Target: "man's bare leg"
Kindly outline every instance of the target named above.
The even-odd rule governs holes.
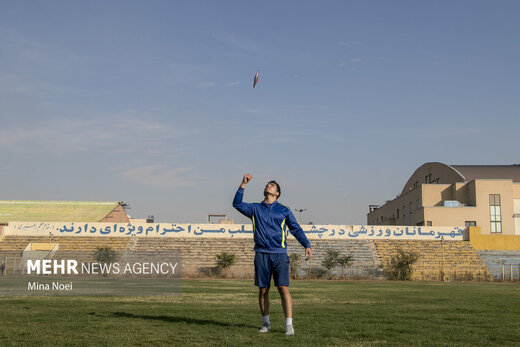
[[[280,294],[283,308],[285,315],[286,318],[292,318],[292,300],[288,286],[277,286],[278,290]]]
[[[288,286],[279,286],[277,287],[281,297],[282,304],[286,319],[286,335],[294,335],[294,329],[292,325],[292,299]]]
[[[259,304],[262,315],[263,320],[263,324],[261,328],[259,330],[260,333],[266,333],[270,330],[269,311],[270,306],[269,297],[269,287],[265,288],[259,288]]]
[[[262,316],[266,316],[269,315],[270,302],[269,301],[269,287],[265,288],[259,288],[259,304],[262,315]]]

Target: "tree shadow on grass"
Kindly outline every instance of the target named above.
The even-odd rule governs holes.
[[[161,315],[149,315],[135,314],[124,312],[114,312],[106,314],[99,314],[94,312],[90,312],[89,314],[101,317],[132,318],[137,319],[158,320],[173,323],[178,323],[178,322],[190,324],[203,325],[214,325],[222,327],[235,327],[254,328],[258,328],[255,326],[249,325],[242,323],[231,323],[221,322],[213,320],[201,319],[186,317],[171,316]]]

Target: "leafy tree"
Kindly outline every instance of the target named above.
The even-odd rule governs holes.
[[[94,254],[94,258],[97,262],[104,263],[111,263],[117,260],[117,254],[115,250],[114,250],[109,246],[99,246],[95,252]]]
[[[340,255],[339,251],[338,250],[329,248],[330,249],[326,249],[326,255],[322,262],[322,264],[325,268],[327,271],[327,273],[330,277],[330,272],[337,264],[338,266],[338,259]]]
[[[225,273],[227,276],[227,273],[229,269],[236,261],[236,255],[232,253],[222,252],[220,253],[215,255],[216,259],[216,270],[217,274],[221,274]]]
[[[345,279],[344,271],[345,267],[348,267],[352,265],[354,259],[353,256],[342,256],[337,259],[338,266],[339,264],[341,267],[341,278],[344,279]]]
[[[397,249],[396,254],[391,258],[390,262],[387,267],[387,275],[389,279],[396,280],[411,280],[413,269],[413,265],[418,261],[419,257],[419,253],[409,251],[405,251],[401,249]]]

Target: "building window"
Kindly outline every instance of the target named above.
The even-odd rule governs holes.
[[[432,221],[427,221],[427,226],[432,226]]]
[[[468,227],[472,226],[476,226],[476,221],[465,221],[465,226]]]
[[[410,201],[409,206],[409,225],[412,225],[413,215],[412,203]]]
[[[501,214],[500,199],[500,195],[498,194],[490,194],[489,197],[490,211],[491,233],[500,233],[502,232],[501,227]]]
[[[403,225],[406,225],[406,206],[403,206],[402,210],[403,212]]]
[[[396,217],[397,221],[400,217],[399,214],[399,209],[397,209]]]
[[[420,209],[420,200],[419,197],[416,201],[416,209]]]

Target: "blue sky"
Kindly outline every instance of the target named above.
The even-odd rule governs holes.
[[[140,219],[153,214],[159,222],[204,222],[208,213],[226,213],[237,222],[248,222],[231,208],[231,201],[243,174],[250,171],[254,177],[244,196],[247,201],[261,201],[264,183],[274,178],[282,185],[282,202],[293,208],[307,208],[302,221],[323,224],[365,224],[368,205],[394,198],[414,170],[425,162],[438,161],[450,164],[519,164],[519,118],[520,4],[516,1],[273,1],[257,2],[235,1],[120,1],[0,2],[0,117],[1,199],[125,201],[131,205],[130,215]],[[252,79],[258,69],[261,77],[256,88],[252,89]]]

